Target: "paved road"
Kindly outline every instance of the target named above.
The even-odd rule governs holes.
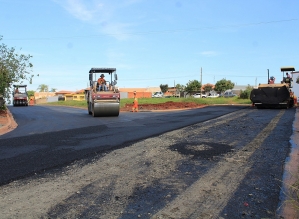
[[[1,186],[0,207],[2,215],[7,218],[152,218],[268,218],[280,218],[276,208],[280,205],[281,183],[285,161],[290,149],[290,138],[292,134],[295,108],[284,110],[259,110],[254,108],[228,107],[210,107],[208,108],[177,112],[141,113],[124,113],[112,123],[102,118],[95,118],[99,124],[81,127],[82,120],[78,128],[72,123],[73,128],[54,132],[44,132],[18,137],[7,137],[0,140],[0,173],[2,184],[19,177],[23,179]],[[52,120],[57,117],[64,119],[72,110],[62,109],[68,112],[59,112]],[[51,108],[42,109],[50,112]],[[26,174],[33,177],[24,177]]]
[[[120,113],[119,117],[94,118],[87,114],[87,110],[65,107],[35,106],[33,107],[8,107],[19,126],[11,132],[4,135],[0,136],[0,185],[8,182],[12,180],[36,173],[54,167],[60,166],[85,157],[89,155],[102,152],[116,148],[124,147],[130,143],[136,141],[166,132],[221,116],[225,114],[243,109],[245,106],[216,106],[182,111],[160,112]]]

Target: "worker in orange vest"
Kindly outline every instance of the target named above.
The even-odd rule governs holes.
[[[293,98],[294,102],[294,106],[298,105],[297,104],[297,98],[294,94],[294,93],[290,88],[290,97]]]
[[[97,81],[99,88],[99,90],[106,91],[107,91],[106,80],[104,79],[105,75],[103,74],[101,74],[99,79]]]
[[[132,110],[132,112],[136,112],[134,111],[138,112],[138,100],[136,96],[136,91],[134,91],[134,100]]]

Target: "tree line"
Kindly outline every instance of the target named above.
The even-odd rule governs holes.
[[[34,75],[32,74],[33,64],[29,61],[32,57],[30,54],[28,55],[21,54],[21,52],[15,51],[17,50],[13,47],[10,48],[6,45],[2,43],[0,45],[0,94],[3,98],[10,99],[10,95],[12,92],[12,85],[17,83],[21,85],[24,81],[28,81],[31,85]],[[0,41],[2,40],[2,36],[0,36]]]
[[[203,85],[197,80],[193,80],[189,81],[186,85],[177,84],[176,86],[176,90],[180,92],[185,92],[188,94],[196,92],[202,93],[202,87],[203,87],[204,92],[207,93],[211,92],[213,90],[217,92],[222,93],[227,90],[232,89],[235,85],[234,83],[229,80],[223,79],[219,81],[217,81],[215,85],[209,84],[209,83],[202,86]],[[167,84],[162,85],[161,83],[160,88],[163,93],[167,92],[169,88]]]
[[[180,92],[185,92],[188,94],[197,93],[201,93],[203,88],[203,93],[210,93],[211,91],[215,91],[221,94],[227,90],[233,89],[235,85],[231,80],[222,79],[218,81],[217,81],[215,85],[209,83],[202,86],[201,82],[197,80],[190,80],[186,85],[176,84],[176,90]],[[240,92],[240,98],[244,99],[248,99],[250,97],[250,93],[253,88],[252,86],[248,85],[245,90]],[[161,83],[160,88],[163,93],[167,92],[169,88],[167,84],[162,84]]]

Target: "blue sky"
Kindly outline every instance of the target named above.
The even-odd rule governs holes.
[[[33,73],[41,76],[33,78],[33,84],[27,86],[29,90],[36,90],[40,84],[45,84],[52,88],[60,90],[77,90],[87,87],[88,81],[88,72],[91,67],[112,67],[117,69],[119,87],[157,87],[161,84],[167,84],[171,86],[178,84],[186,85],[189,80],[200,80],[200,72],[202,67],[202,80],[203,84],[216,82],[224,78],[230,80],[238,85],[253,85],[267,82],[267,68],[274,77],[280,80],[282,76],[280,66],[296,66],[299,71],[299,14],[299,0],[244,0],[240,1],[232,0],[188,0],[183,1],[173,0],[158,1],[154,0],[48,0],[0,0],[0,34],[4,37],[0,42],[15,48],[22,53],[32,55]]]

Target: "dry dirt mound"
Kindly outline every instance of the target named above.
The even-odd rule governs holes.
[[[139,104],[139,110],[162,110],[179,109],[196,108],[200,108],[205,106],[201,104],[197,104],[193,102],[178,102],[168,101],[168,102],[157,104]],[[127,104],[122,108],[119,110],[124,111],[131,111],[132,109],[133,103],[131,104]]]

